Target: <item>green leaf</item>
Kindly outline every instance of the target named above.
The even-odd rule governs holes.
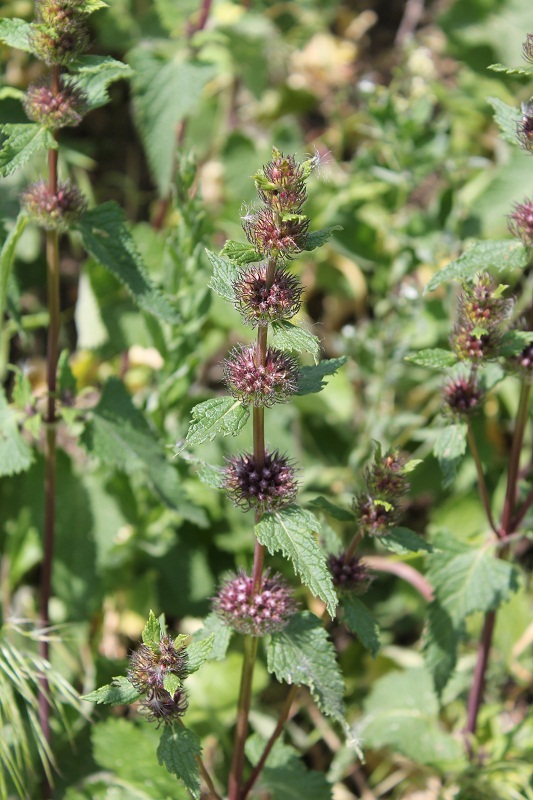
[[[278,681],[307,686],[322,712],[342,722],[344,718],[344,682],[336,659],[335,648],[329,639],[321,621],[310,612],[304,611],[293,616],[288,624],[283,630],[272,635],[267,646],[267,667],[269,672],[275,675]]]
[[[58,363],[58,388],[60,395],[64,395],[66,393],[73,398],[76,396],[77,390],[77,383],[69,363],[69,354],[68,350],[63,350],[60,355]]]
[[[437,766],[461,763],[463,759],[462,742],[440,728],[438,717],[438,703],[428,673],[421,669],[412,669],[402,673],[393,672],[380,679],[375,683],[371,693],[365,702],[365,714],[359,731],[367,746],[377,749],[388,747],[403,754],[417,763]]]
[[[492,546],[473,548],[448,536],[441,536],[438,541],[442,551],[431,556],[428,578],[434,590],[436,599],[448,613],[455,628],[461,626],[467,616],[477,611],[484,612],[497,608],[511,596],[518,588],[518,573],[513,565],[496,557]]]
[[[19,124],[7,123],[0,125],[0,129],[7,137],[3,143],[0,152],[0,176],[5,177],[10,175],[25,164],[31,156],[43,149],[57,149],[58,144],[49,130],[35,123],[25,123]]]
[[[159,653],[159,645],[161,637],[161,629],[159,621],[151,609],[150,611],[148,619],[144,627],[142,634],[142,642],[146,645],[155,653]]]
[[[312,366],[305,366],[301,368],[299,376],[297,395],[300,396],[320,392],[326,385],[323,377],[334,375],[347,361],[347,357],[342,357],[338,358],[324,360]]]
[[[354,513],[347,509],[342,508],[332,503],[326,498],[322,496],[318,496],[308,504],[314,509],[322,511],[340,521],[349,522],[353,522],[355,518]]]
[[[213,645],[208,656],[210,660],[224,660],[232,633],[232,629],[222,623],[218,616],[213,613],[207,616],[204,621],[204,627],[197,631],[193,635],[193,642],[200,642],[213,636]]]
[[[265,766],[261,774],[260,785],[268,790],[269,796],[278,800],[319,800],[332,800],[332,786],[328,782],[324,774],[314,770],[308,771],[299,759],[293,758],[288,763],[278,766]]]
[[[463,423],[450,424],[440,431],[434,445],[434,453],[444,473],[446,486],[449,484],[455,476],[459,464],[466,451],[467,435],[467,426],[464,422]]]
[[[436,369],[444,369],[453,366],[457,361],[455,354],[450,351],[439,348],[430,348],[421,350],[416,353],[406,356],[404,360],[411,363],[421,366]]]
[[[325,553],[316,540],[316,534],[320,532],[320,524],[313,514],[296,505],[290,505],[278,511],[264,514],[255,527],[255,531],[260,544],[266,546],[271,555],[280,550],[284,557],[290,560],[296,573],[300,576],[303,582],[316,597],[320,597],[325,603],[329,614],[333,617],[338,602],[327,565]]]
[[[142,695],[130,682],[126,677],[119,676],[113,678],[111,684],[106,685],[99,688],[86,695],[82,696],[80,699],[97,704],[124,705],[133,703]]]
[[[166,450],[158,442],[156,437],[141,412],[136,408],[123,384],[116,378],[110,378],[104,386],[98,405],[91,410],[90,418],[81,437],[81,442],[88,452],[103,462],[128,474],[140,471],[144,472],[147,480],[168,506],[197,524],[205,526],[205,519],[186,497],[179,480],[177,471],[167,459]]]
[[[519,355],[525,347],[533,341],[533,332],[523,331],[517,331],[513,330],[507,332],[503,335],[498,354],[506,358],[510,358]]]
[[[455,626],[448,611],[436,600],[429,604],[427,627],[424,637],[423,652],[426,665],[432,676],[436,692],[440,696],[452,674],[457,661],[457,649],[460,638],[461,626]]]
[[[404,554],[423,551],[430,552],[434,551],[432,545],[413,531],[403,527],[396,527],[386,535],[379,537],[379,542],[390,551],[400,554]]]
[[[193,61],[179,61],[175,58],[169,61],[166,56],[142,46],[134,49],[128,55],[128,60],[134,72],[132,79],[134,117],[141,136],[152,175],[161,196],[167,196],[173,179],[175,158],[177,146],[176,129],[179,122],[194,112],[199,102],[203,88],[215,74],[214,65]]]
[[[135,247],[133,240],[126,226],[125,214],[115,202],[109,201],[85,213],[75,227],[80,231],[85,248],[95,260],[116,277],[126,288],[134,300],[141,309],[171,324],[179,322],[179,315],[172,305],[171,300],[160,291],[151,281],[147,274],[141,258]]]
[[[472,279],[479,271],[494,271],[500,273],[515,269],[523,269],[527,266],[528,260],[527,250],[521,242],[510,240],[491,240],[476,242],[458,258],[452,261],[445,267],[436,273],[432,278],[425,289],[425,293],[433,291],[441,285],[451,280],[459,280],[466,281]]]
[[[304,329],[284,320],[272,323],[271,332],[272,333],[271,342],[273,347],[283,350],[303,352],[309,352],[313,357],[316,364],[319,360],[320,348],[320,343],[317,337]]]
[[[211,399],[195,406],[192,410],[192,421],[187,432],[186,445],[194,445],[213,440],[218,433],[224,436],[238,434],[245,424],[249,416],[249,409],[231,397],[220,397]]]
[[[307,234],[305,245],[303,249],[307,251],[311,251],[324,245],[331,237],[334,231],[343,231],[342,226],[337,225],[313,232]]]
[[[187,650],[188,661],[187,664],[188,673],[191,674],[199,670],[201,667],[207,660],[212,658],[212,655],[215,644],[215,634],[211,632],[211,634],[202,639],[194,641],[194,640],[188,645]]]
[[[502,133],[503,138],[512,144],[518,145],[517,134],[517,127],[521,119],[520,111],[516,108],[505,103],[498,98],[488,97],[487,99],[494,109],[494,118]]]
[[[24,230],[28,222],[28,218],[22,211],[18,216],[13,228],[12,228],[4,242],[0,254],[0,321],[3,320],[7,299],[8,284],[17,245]]]
[[[201,793],[198,766],[195,758],[201,754],[201,747],[199,738],[193,731],[176,726],[165,726],[160,741],[157,751],[157,757],[160,764],[182,781],[195,800],[200,800]]]
[[[133,74],[131,67],[109,56],[82,55],[68,65],[71,75],[69,81],[82,90],[86,98],[88,110],[92,110],[106,104],[110,99],[108,91],[110,84],[119,80],[131,78]]]
[[[109,7],[109,4],[103,0],[84,0],[83,9],[83,14],[90,14],[100,9]]]
[[[494,63],[496,64],[488,65],[487,69],[497,73],[503,73],[507,75],[518,76],[528,76],[533,74],[533,67],[508,67],[500,63]]]
[[[234,297],[233,282],[240,271],[234,262],[210,251],[206,250],[207,256],[213,267],[213,274],[208,286],[222,297],[232,303],[234,302]]]
[[[0,386],[0,476],[10,476],[27,470],[33,462],[33,452],[19,432],[17,423],[20,416],[20,413],[8,405],[3,389]]]
[[[360,598],[352,595],[343,595],[341,599],[341,607],[344,613],[344,621],[349,628],[359,639],[364,647],[368,649],[375,659],[380,646],[380,641],[379,628],[372,615],[367,607]]]
[[[163,678],[163,687],[168,693],[172,698],[176,692],[181,688],[182,684],[180,678],[176,674],[170,673],[166,673]]]
[[[28,52],[32,52],[31,41],[31,37],[33,25],[21,19],[6,19],[0,19],[0,41],[11,47]]]
[[[261,261],[261,254],[257,252],[251,244],[247,243],[243,243],[227,240],[222,249],[220,255],[225,256],[239,266],[243,266],[249,263]]]

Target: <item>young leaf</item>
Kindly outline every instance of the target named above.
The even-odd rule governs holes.
[[[426,665],[432,676],[436,692],[440,696],[452,674],[457,660],[457,651],[462,625],[455,625],[449,613],[438,600],[434,600],[428,607],[428,622],[424,637],[423,652]]]
[[[429,552],[433,551],[432,545],[417,534],[411,530],[403,527],[397,527],[385,535],[379,537],[379,542],[389,550],[395,553],[402,554],[424,551]]]
[[[106,104],[110,99],[108,91],[108,86],[118,80],[131,78],[133,73],[131,67],[109,56],[81,55],[68,66],[72,77],[71,82],[85,94],[88,110],[92,110]]]
[[[231,397],[220,397],[211,399],[195,406],[192,410],[192,420],[186,438],[186,445],[194,445],[213,440],[217,434],[228,435],[237,435],[245,424],[249,416],[249,409]]]
[[[320,343],[317,337],[313,334],[285,320],[272,323],[272,346],[279,349],[284,350],[303,352],[309,352],[313,357],[316,364],[318,362],[320,353]]]
[[[326,561],[325,553],[316,540],[316,535],[320,530],[320,524],[312,513],[296,505],[290,505],[276,512],[264,514],[254,529],[259,541],[272,554],[280,550],[284,557],[291,561],[294,569],[315,596],[320,598],[325,602],[329,614],[333,617],[338,602]]]
[[[188,673],[191,674],[199,670],[201,667],[207,660],[212,658],[212,655],[215,644],[215,634],[211,632],[211,634],[202,639],[194,641],[194,639],[187,648],[187,657],[188,655],[187,667]]]
[[[452,280],[470,280],[480,271],[496,271],[502,273],[514,269],[524,269],[528,262],[528,253],[522,242],[508,240],[499,240],[479,241],[474,244],[458,258],[452,261],[445,267],[437,272],[428,283],[424,293],[432,292],[442,284]]]
[[[86,695],[80,699],[97,704],[124,705],[133,703],[139,698],[141,694],[130,682],[126,677],[120,676],[113,678],[111,684],[103,686]]]
[[[323,713],[342,722],[344,718],[344,683],[336,659],[335,649],[329,639],[321,621],[310,612],[302,612],[295,615],[283,630],[272,635],[267,646],[267,670],[276,676],[277,680],[298,685],[306,685]]]
[[[507,75],[520,76],[528,76],[533,74],[533,67],[528,67],[524,66],[518,67],[508,67],[500,63],[496,63],[491,65],[486,68],[497,73],[503,73]]]
[[[324,360],[313,366],[305,366],[301,368],[299,376],[297,395],[301,396],[319,392],[325,387],[326,383],[323,377],[334,375],[347,361],[346,357]]]
[[[201,747],[199,738],[193,731],[176,726],[166,725],[163,731],[157,751],[157,757],[160,764],[182,781],[195,800],[200,800],[200,784],[198,768],[196,757],[201,754]]]
[[[332,503],[326,498],[322,496],[318,496],[308,504],[314,509],[322,511],[340,521],[349,522],[354,522],[355,516],[353,512],[347,509],[342,508]]]
[[[0,20],[0,41],[4,42],[7,46],[28,52],[32,52],[31,42],[32,24],[28,23],[21,19],[16,18],[12,19],[5,18]]]
[[[467,425],[464,423],[449,424],[439,434],[434,445],[434,453],[439,462],[445,476],[445,480],[447,485],[452,481],[455,476],[458,466],[466,450]]]
[[[238,266],[244,266],[249,263],[261,261],[261,254],[257,252],[251,244],[232,241],[233,240],[227,240],[221,251],[220,255],[226,257],[232,261]]]
[[[341,231],[343,230],[342,226],[336,225],[324,229],[308,233],[306,239],[305,245],[303,249],[307,251],[311,251],[324,245],[331,237],[334,231]]]
[[[35,123],[23,123],[19,124],[7,123],[0,125],[0,129],[7,137],[3,143],[0,153],[0,176],[5,177],[10,175],[27,162],[32,155],[43,149],[57,149],[58,144],[49,130]]]
[[[237,277],[239,270],[235,263],[206,249],[207,256],[213,267],[213,275],[209,283],[210,288],[222,297],[230,302],[234,303],[234,297],[233,282]]]
[[[499,99],[494,97],[488,97],[487,100],[492,106],[494,110],[494,118],[500,129],[504,139],[512,144],[517,145],[517,126],[521,120],[521,116],[520,112],[517,108],[510,106]]]
[[[159,621],[151,609],[150,611],[148,619],[142,632],[142,642],[146,645],[155,653],[159,653],[159,644],[161,637],[161,629]]]
[[[157,53],[143,45],[129,52],[128,59],[133,69],[132,85],[134,117],[143,142],[151,172],[161,196],[166,196],[170,188],[174,172],[174,163],[176,151],[176,128],[179,122],[196,110],[203,88],[215,73],[214,65],[193,61],[180,61],[175,58],[168,59],[166,55]]]
[[[405,361],[421,366],[436,369],[444,369],[454,365],[457,361],[455,354],[450,351],[439,348],[431,348],[421,350],[416,353],[406,356]]]
[[[206,639],[210,639],[213,635],[213,645],[208,656],[210,660],[224,660],[230,640],[232,632],[231,628],[223,623],[216,615],[212,613],[207,616],[204,621],[204,627],[194,633],[193,638],[193,643],[199,643]]]
[[[6,306],[9,277],[14,259],[16,247],[25,228],[28,222],[28,218],[22,211],[18,216],[14,226],[8,235],[3,244],[0,254],[0,321],[3,320],[4,313]]]
[[[2,388],[0,386],[0,476],[8,476],[28,470],[33,462],[33,452],[19,432],[17,423],[20,413],[9,406]]]
[[[379,628],[373,617],[367,607],[360,598],[347,594],[341,598],[341,607],[343,611],[344,622],[348,627],[359,639],[364,647],[368,649],[375,659],[380,646],[380,641]]]

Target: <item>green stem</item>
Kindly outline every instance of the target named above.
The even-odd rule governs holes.
[[[489,496],[484,476],[483,468],[479,453],[473,432],[470,418],[467,421],[467,437],[471,453],[475,463],[477,474],[479,491],[488,521],[493,531],[498,535],[501,535],[494,521],[491,510]]]
[[[248,728],[248,719],[251,702],[252,682],[258,643],[258,637],[246,636],[244,643],[244,655],[239,698],[238,703],[236,728],[234,740],[234,750],[229,779],[228,796],[229,800],[239,800],[244,764],[244,749]]]

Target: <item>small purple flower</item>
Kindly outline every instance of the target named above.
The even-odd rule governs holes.
[[[450,380],[446,385],[444,389],[444,401],[452,413],[459,415],[469,415],[479,407],[482,397],[482,393],[477,384],[476,380],[469,379],[464,376],[460,376]]]
[[[28,118],[52,130],[56,130],[65,127],[75,127],[81,123],[83,102],[81,93],[67,85],[61,85],[58,93],[54,94],[50,86],[46,85],[32,84],[27,91],[23,103]]]
[[[513,212],[509,217],[509,230],[515,236],[521,239],[524,244],[529,247],[533,247],[533,201],[526,199],[522,204],[515,204]]]
[[[271,512],[290,504],[295,498],[297,491],[297,484],[294,467],[285,456],[280,455],[277,451],[265,453],[264,463],[259,464],[253,454],[244,454],[230,457],[227,461],[224,473],[224,487],[230,499],[245,511],[254,508],[262,512]]]
[[[289,319],[299,311],[301,303],[302,288],[298,278],[280,267],[275,268],[271,281],[267,285],[267,263],[261,263],[246,271],[241,272],[233,284],[235,300],[235,305],[243,317],[244,321],[253,326],[265,326],[274,321]]]
[[[85,198],[78,188],[68,183],[58,184],[56,195],[51,193],[46,183],[41,180],[27,187],[20,197],[21,205],[34,222],[46,230],[57,230],[64,233],[85,212],[87,205]]]
[[[366,592],[370,584],[372,579],[369,575],[367,569],[359,557],[355,555],[346,558],[346,553],[342,553],[338,555],[330,554],[328,558],[328,567],[331,574],[334,586],[340,591],[348,591],[359,595]]]
[[[253,579],[241,570],[224,581],[213,601],[213,610],[224,623],[245,635],[260,636],[282,630],[298,608],[292,594],[289,585],[277,574],[270,578],[268,571],[264,573],[259,591],[253,592]]]
[[[277,257],[289,259],[305,249],[309,224],[309,219],[298,214],[285,216],[269,207],[264,207],[255,212],[246,214],[242,219],[242,225],[247,238],[260,254],[269,257]]]
[[[284,352],[270,347],[266,351],[264,365],[258,363],[258,354],[255,345],[237,347],[224,362],[224,376],[228,391],[245,405],[269,406],[277,402],[285,402],[296,393],[298,385],[299,367],[295,359]]]

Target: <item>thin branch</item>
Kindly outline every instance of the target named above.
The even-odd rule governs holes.
[[[499,536],[502,536],[496,525],[493,518],[490,506],[490,501],[484,475],[483,468],[479,453],[473,432],[470,418],[467,419],[467,435],[469,447],[476,466],[479,491],[488,521],[493,531]]]
[[[516,420],[515,428],[509,461],[509,468],[507,482],[507,486],[501,523],[500,534],[502,538],[513,532],[511,524],[516,501],[517,485],[521,452],[525,429],[527,423],[529,412],[529,405],[531,390],[531,385],[522,381],[519,405]]]
[[[483,695],[485,680],[485,676],[492,640],[496,616],[496,612],[493,609],[486,614],[478,652],[478,656],[475,668],[473,681],[469,696],[468,703],[466,733],[471,735],[475,734],[477,723],[477,718]],[[470,757],[472,754],[470,740],[467,740],[467,747]]]
[[[365,556],[363,560],[365,565],[374,570],[393,574],[409,583],[430,603],[433,599],[433,590],[431,585],[421,573],[409,564],[399,561],[395,561],[383,556]]]

